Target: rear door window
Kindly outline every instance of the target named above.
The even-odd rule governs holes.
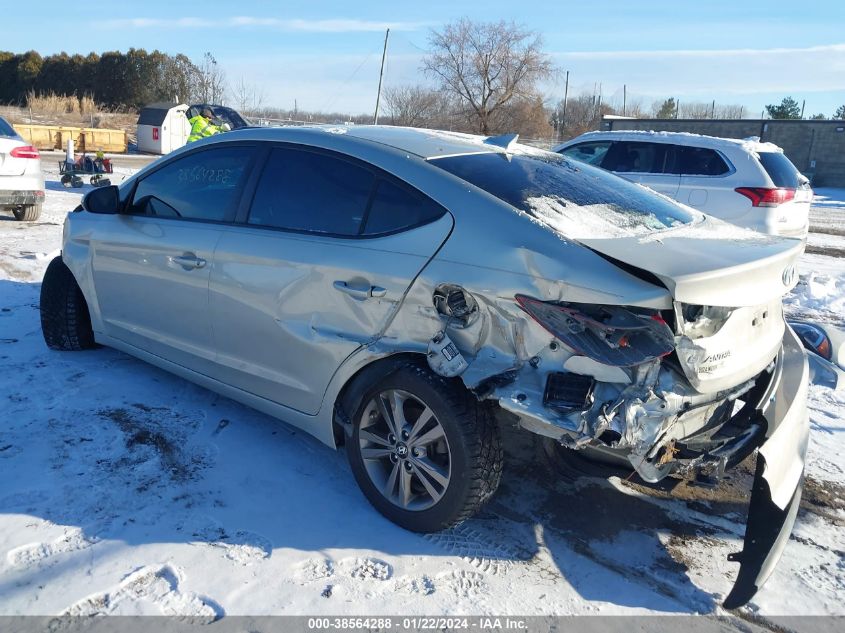
[[[372,202],[362,234],[367,235],[376,235],[388,233],[393,233],[432,222],[444,214],[446,210],[438,204],[420,193],[386,180],[379,180],[378,187]]]
[[[140,180],[133,194],[129,212],[135,214],[209,221],[231,221],[234,217],[245,175],[255,151],[251,146],[221,146],[191,153],[167,164]]]
[[[720,154],[713,149],[687,146],[674,146],[675,159],[672,163],[673,173],[678,173],[682,175],[699,176],[719,176],[729,172],[730,168]]]
[[[776,187],[789,188],[798,188],[803,180],[798,170],[784,154],[780,152],[760,152],[758,155],[761,163]]]
[[[373,172],[360,165],[332,155],[297,149],[276,147],[272,150],[259,180],[247,220],[249,224],[296,231],[347,236],[359,235],[375,181]]]
[[[611,145],[611,141],[597,141],[593,142],[587,142],[572,146],[563,150],[559,153],[571,158],[588,164],[600,166]]]
[[[613,143],[601,164],[601,168],[620,173],[663,173],[665,148],[662,144],[634,141],[618,141]]]

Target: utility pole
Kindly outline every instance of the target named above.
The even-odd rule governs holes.
[[[389,28],[387,28],[385,36],[384,45],[380,71],[378,87],[377,97],[373,122],[374,126],[378,124],[379,108],[383,76],[389,33]]]
[[[711,111],[711,119],[714,119],[715,117],[715,98],[712,102]]]
[[[565,130],[566,122],[566,116],[567,104],[568,92],[569,76],[569,72],[567,69],[566,73],[565,84],[565,89],[563,103],[563,110],[561,120],[561,137]]]
[[[626,86],[627,85],[623,84],[623,111],[622,115],[626,117]]]
[[[675,119],[677,120],[679,117],[679,113],[680,101],[679,98],[676,102]]]
[[[807,100],[802,100],[801,117],[800,117],[803,121],[804,117],[804,112],[806,101]]]

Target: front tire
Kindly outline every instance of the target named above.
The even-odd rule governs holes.
[[[42,203],[31,205],[29,205],[13,209],[13,214],[16,220],[21,221],[36,221],[40,216],[42,209]]]
[[[352,433],[345,446],[353,473],[362,491],[374,507],[388,519],[406,529],[417,532],[436,532],[458,524],[475,514],[495,492],[501,479],[503,455],[499,432],[487,406],[479,402],[458,382],[445,379],[417,366],[407,364],[390,374],[365,391],[352,419]]]
[[[46,270],[41,288],[40,303],[40,311],[42,331],[47,346],[52,349],[66,351],[78,351],[96,347],[87,303],[72,273],[59,256],[53,259]]]

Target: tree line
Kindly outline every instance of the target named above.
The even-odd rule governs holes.
[[[0,103],[10,105],[24,105],[29,94],[52,94],[91,98],[98,104],[114,109],[138,109],[152,102],[178,100],[190,102],[206,102],[222,95],[219,79],[220,72],[212,55],[208,52],[198,65],[183,54],[171,55],[157,51],[130,48],[127,52],[114,51],[98,54],[93,52],[86,55],[61,53],[42,57],[36,50],[17,54],[0,50]]]

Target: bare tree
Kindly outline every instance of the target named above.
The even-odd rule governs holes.
[[[226,89],[225,90],[226,82],[225,73],[214,57],[211,52],[206,52],[203,56],[201,63],[198,66],[199,71],[192,100],[203,103],[220,103],[224,100]]]
[[[442,92],[421,86],[405,85],[386,89],[384,93],[384,100],[388,116],[392,125],[397,125],[415,127],[435,127],[441,121],[448,112],[448,100]]]
[[[263,91],[253,84],[248,84],[242,76],[232,87],[231,90],[232,103],[240,113],[250,116],[260,116],[264,105],[265,96]]]
[[[553,117],[553,122],[556,126],[562,139],[572,138],[588,131],[599,129],[604,115],[617,113],[612,106],[602,101],[598,94],[584,93],[578,96],[568,98],[566,106],[566,120],[557,121]],[[561,101],[555,108],[555,116],[560,116],[563,111],[563,105]]]
[[[536,83],[552,74],[553,66],[549,58],[542,50],[542,39],[539,34],[508,22],[480,23],[464,18],[445,26],[440,30],[432,30],[429,38],[430,52],[423,62],[423,68],[427,74],[438,79],[443,90],[454,95],[468,112],[476,130],[484,134],[491,134],[494,115],[516,98],[532,99],[537,94]]]
[[[549,114],[540,96],[528,98],[516,98],[492,114],[493,127],[498,130],[505,130],[518,132],[523,140],[533,139],[535,140],[550,139],[554,133]]]
[[[713,118],[722,119],[736,119],[741,118],[743,111],[743,106],[734,104],[715,104],[712,102],[682,102],[679,105],[679,113],[678,118],[685,119],[709,119]]]

